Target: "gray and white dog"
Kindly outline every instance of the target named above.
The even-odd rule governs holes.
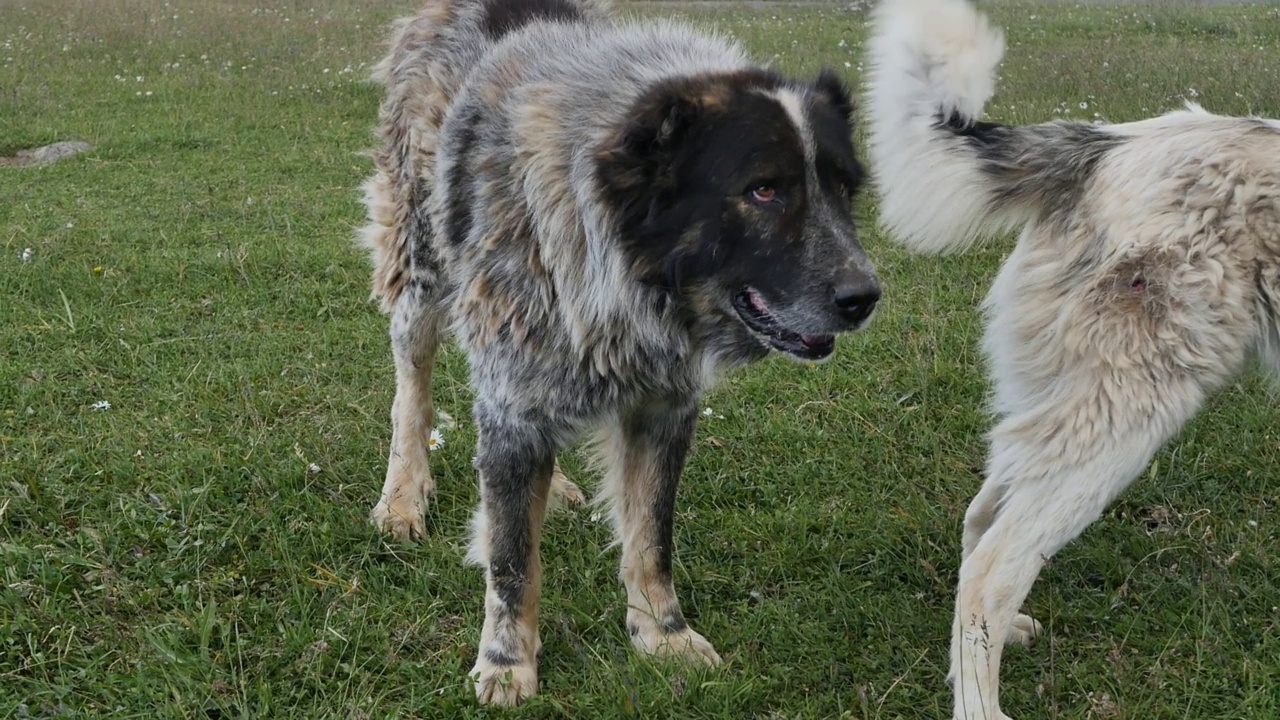
[[[831,354],[835,334],[864,326],[881,294],[872,268],[859,244],[849,208],[862,176],[851,143],[851,99],[838,77],[826,70],[812,83],[799,83],[751,63],[737,46],[677,23],[615,21],[607,8],[584,0],[431,0],[416,16],[402,20],[377,75],[385,84],[376,175],[365,185],[370,221],[363,234],[374,258],[374,293],[389,314],[397,377],[389,468],[373,521],[396,536],[420,536],[426,498],[433,490],[425,449],[433,420],[430,388],[433,357],[448,318],[467,355],[474,389],[482,504],[475,518],[471,558],[486,568],[485,620],[473,675],[480,703],[515,704],[535,693],[541,528],[550,494],[577,490],[555,472],[555,453],[588,431],[596,435],[606,472],[600,494],[612,507],[628,601],[627,626],[635,648],[717,664],[714,648],[685,622],[672,583],[672,532],[676,487],[693,436],[699,400],[720,369],[764,358],[770,349],[810,362]]]

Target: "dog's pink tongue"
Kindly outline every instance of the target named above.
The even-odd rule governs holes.
[[[801,340],[807,345],[823,345],[829,343],[833,339],[831,335],[815,335],[801,334]]]
[[[754,309],[762,313],[769,313],[768,309],[763,300],[755,291],[750,291],[749,298],[750,302]]]

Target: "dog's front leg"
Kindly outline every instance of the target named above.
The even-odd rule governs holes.
[[[471,558],[486,568],[485,616],[477,662],[471,673],[479,703],[512,706],[537,693],[538,611],[541,573],[539,547],[554,464],[554,451],[536,428],[489,421],[478,415],[481,426],[476,466],[480,475],[482,502],[476,517]]]
[[[624,415],[606,435],[604,447],[608,469],[603,492],[613,501],[613,521],[621,543],[621,575],[628,597],[627,627],[634,647],[645,653],[678,657],[715,666],[722,661],[710,643],[687,625],[676,596],[672,579],[673,527],[677,486],[696,426],[696,407],[657,406],[649,406]]]

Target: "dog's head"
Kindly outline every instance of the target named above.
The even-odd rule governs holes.
[[[625,124],[605,144],[598,157],[598,172],[606,203],[616,212],[623,239],[642,278],[687,303],[708,339],[744,360],[761,357],[769,347],[806,362],[824,359],[834,350],[834,334],[861,328],[869,319],[881,292],[874,271],[861,246],[851,214],[851,202],[861,183],[862,171],[852,146],[852,102],[846,86],[828,69],[811,84],[796,83],[766,70],[747,71],[672,79],[653,85],[629,110]]]

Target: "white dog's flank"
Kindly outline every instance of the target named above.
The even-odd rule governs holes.
[[[1040,625],[1017,612],[1046,560],[1087,527],[1197,411],[1206,396],[1239,372],[1253,355],[1278,368],[1276,303],[1280,286],[1280,128],[1267,120],[1214,116],[1196,107],[1139,122],[1108,126],[1063,122],[1018,127],[978,121],[1003,50],[1003,36],[966,0],[886,0],[878,12],[871,54],[872,73],[867,107],[873,165],[882,199],[881,220],[906,244],[922,252],[958,249],[1009,228],[1022,231],[986,300],[987,328],[984,345],[994,386],[994,413],[985,483],[966,513],[952,649],[955,718],[993,720],[1007,717],[999,710],[998,671],[1003,643],[1034,640]]]

